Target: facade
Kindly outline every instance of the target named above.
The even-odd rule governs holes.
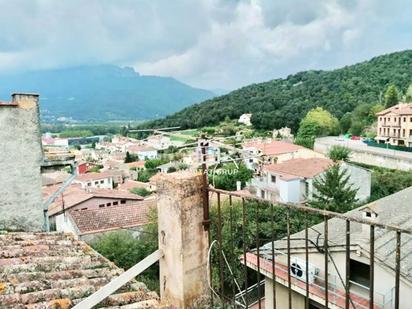
[[[239,119],[238,122],[239,123],[245,124],[246,126],[250,126],[252,125],[251,120],[252,114],[250,113],[245,113],[247,114],[242,114]]]
[[[252,179],[250,186],[256,192],[256,196],[264,199],[286,203],[300,203],[312,198],[314,191],[313,182],[315,178],[321,177],[324,172],[334,164],[332,160],[320,158],[312,158],[310,159],[293,159],[277,164],[265,165],[261,173]],[[354,188],[358,188],[357,196],[358,202],[367,201],[370,196],[371,184],[371,174],[368,170],[343,162],[340,165],[346,170],[350,177],[351,184]]]
[[[163,150],[168,148],[172,145],[170,137],[164,135],[158,134],[160,135],[152,135],[147,138],[147,144],[154,148],[158,150]]]
[[[89,172],[90,169],[98,165],[94,164],[96,163],[88,162],[82,162],[77,165],[77,173],[80,174],[84,174],[88,172]]]
[[[370,230],[369,225],[351,222],[350,235],[350,265],[349,270],[350,294],[353,305],[357,308],[369,308],[370,270]],[[395,232],[383,229],[376,228],[375,248],[374,271],[374,308],[394,308],[395,262]],[[276,282],[273,280],[272,255],[272,242],[260,247],[260,267],[261,273],[265,278],[265,309],[274,308],[274,301],[273,284],[276,284],[276,308],[288,308],[288,296],[287,239],[274,241]],[[344,308],[345,287],[339,278],[346,278],[346,246],[345,220],[334,218],[329,220],[328,227],[328,237],[329,249],[328,270],[329,308]],[[412,197],[412,186],[399,192],[348,212],[350,216],[367,220],[373,222],[401,226],[406,229],[412,228],[412,217],[410,211],[410,201]],[[310,308],[324,308],[325,297],[324,293],[325,285],[325,253],[318,249],[324,245],[324,222],[308,229]],[[304,309],[306,298],[306,273],[301,270],[306,270],[305,245],[305,231],[290,235],[290,248],[292,301],[294,309]],[[400,250],[402,254],[402,263],[400,283],[400,309],[409,309],[412,292],[412,259],[409,254],[412,235],[402,235],[402,241]],[[256,250],[247,254],[247,265],[257,271],[257,259]]]
[[[153,159],[157,158],[157,149],[154,148],[150,146],[142,145],[132,145],[128,147],[127,150],[130,154],[137,155],[139,159],[141,161],[149,159]]]
[[[0,102],[0,197],[0,229],[13,230],[39,231],[43,228],[44,218],[42,204],[41,185],[42,187],[41,168],[43,160],[43,152],[41,143],[41,139],[39,113],[39,96],[35,94],[12,94],[12,102]]]
[[[400,103],[376,114],[378,122],[377,129],[377,135],[376,140],[381,143],[388,143],[392,145],[401,146],[405,146],[412,147],[412,103]]]
[[[77,183],[80,184],[83,189],[91,188],[112,189],[113,189],[114,178],[112,174],[108,172],[104,172],[100,173],[91,173],[81,174],[77,176],[73,183]]]

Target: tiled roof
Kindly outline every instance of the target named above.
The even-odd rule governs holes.
[[[245,149],[246,148],[256,148],[260,150],[263,154],[268,155],[278,155],[286,153],[295,152],[304,147],[290,143],[279,141],[271,141],[269,142],[249,142],[244,144]]]
[[[49,210],[48,214],[53,215],[58,213],[63,210],[63,206],[64,204],[64,209],[68,209],[85,201],[95,197],[112,198],[120,199],[139,200],[143,200],[143,197],[138,195],[123,191],[108,189],[99,189],[91,188],[87,191],[78,186],[74,184],[66,188],[62,195],[59,195],[53,203],[49,206]],[[43,198],[47,200],[47,197],[58,189],[58,186],[51,186],[43,189]]]
[[[109,178],[113,177],[113,175],[111,173],[107,172],[95,173],[97,172],[93,172],[91,173],[87,173],[78,175],[76,178],[77,181],[83,182],[97,180]]]
[[[150,189],[151,187],[150,183],[141,182],[128,179],[123,184],[119,184],[117,188],[120,191],[127,191],[127,193],[130,189],[137,188],[141,188]]]
[[[286,161],[282,163],[268,165],[264,166],[263,170],[267,171],[280,174],[283,178],[287,179],[291,179],[299,177],[307,178],[311,178],[325,171],[333,165],[333,161],[329,159],[321,158],[313,158],[303,159],[299,158]]]
[[[400,103],[396,105],[386,109],[380,112],[376,113],[376,115],[384,115],[388,113],[394,113],[400,115],[411,115],[412,113],[412,103]]]
[[[152,151],[156,151],[156,149],[150,146],[146,145],[131,145],[127,147],[127,151],[135,153],[140,152]]]
[[[127,166],[130,168],[143,168],[145,165],[145,161],[135,161],[137,162],[133,162],[127,163]]]
[[[72,234],[54,233],[9,233],[0,235],[0,309],[11,309],[30,308],[43,309],[50,308],[70,308],[122,273],[123,271],[95,251],[83,241],[76,240]],[[131,306],[123,308],[158,308],[158,297],[156,293],[149,291],[145,285],[133,280],[102,302],[98,307],[122,308],[127,305]]]
[[[0,101],[0,106],[17,106],[19,105],[15,102],[8,102]]]
[[[96,209],[78,210],[73,210],[69,212],[74,224],[76,225],[80,233],[80,234],[84,234],[103,232],[123,228],[128,228],[140,226],[147,224],[149,221],[148,215],[150,210],[156,207],[156,200],[147,200],[128,205],[120,205]]]

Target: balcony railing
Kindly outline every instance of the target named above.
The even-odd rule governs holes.
[[[239,193],[207,187],[209,201],[210,195],[216,195],[212,200],[217,202],[210,206],[211,222],[210,234],[212,239],[217,241],[216,250],[211,250],[211,281],[215,302],[222,303],[229,308],[280,308],[276,292],[277,283],[288,289],[286,303],[282,303],[283,308],[294,309],[293,299],[298,292],[305,300],[305,309],[314,301],[325,308],[362,308],[399,309],[401,296],[405,298],[409,295],[400,295],[401,257],[401,239],[404,234],[410,238],[412,230],[372,221],[362,217],[339,213],[308,207],[304,205],[273,203],[254,196],[246,196]],[[361,255],[368,258],[370,270],[369,274],[370,288],[364,288],[364,293],[357,292],[350,277],[350,260],[355,250],[351,238],[351,227],[359,232],[359,228],[365,225],[369,227],[365,236],[369,239],[368,256]],[[389,282],[386,291],[375,289],[375,262],[382,259],[375,256],[375,231],[386,230],[393,234],[392,270],[393,282]],[[343,227],[341,234],[343,243],[341,251],[344,257],[344,264],[337,266],[332,258],[336,245],[329,238],[329,228],[336,220],[340,221]],[[300,279],[293,276],[292,261],[296,254],[291,252],[297,248],[291,244],[297,232],[300,236],[300,257],[304,259],[303,270],[307,277]],[[324,262],[312,279],[309,278],[309,268],[313,246],[317,248],[316,255],[322,257]],[[309,231],[314,223],[323,226],[322,237],[316,240],[317,244],[309,237]],[[263,282],[264,277],[273,281],[273,297],[266,298]],[[278,242],[282,242],[285,248],[279,248]],[[252,289],[255,296],[250,296]],[[345,269],[340,273],[338,269]]]

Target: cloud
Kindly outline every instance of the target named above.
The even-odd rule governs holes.
[[[157,0],[123,1],[105,0],[61,0],[0,0],[0,71],[7,71],[63,67],[88,64],[107,63],[133,66],[136,70],[144,74],[172,76],[196,86],[208,88],[234,88],[254,82],[268,80],[306,69],[331,68],[363,60],[375,55],[412,47],[412,38],[408,32],[412,25],[409,17],[412,9],[401,0],[394,0],[389,3],[383,0],[294,0],[284,1],[262,0],[185,0],[167,1]]]

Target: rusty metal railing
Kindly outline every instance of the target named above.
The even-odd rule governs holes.
[[[379,308],[384,309],[391,308],[400,309],[400,299],[409,295],[400,295],[401,279],[401,241],[404,234],[410,238],[412,230],[397,226],[369,220],[352,214],[343,214],[296,204],[275,203],[253,196],[246,196],[240,193],[207,187],[208,198],[206,207],[210,208],[210,218],[205,219],[210,225],[210,237],[216,240],[218,249],[211,257],[211,275],[215,293],[223,304],[229,308],[263,308],[263,303],[267,302],[265,309],[274,308],[294,308],[294,300],[297,294],[305,298],[305,308],[309,308],[313,303],[329,308]],[[392,266],[393,281],[387,291],[376,291],[375,263],[383,258],[376,255],[376,231],[387,230],[394,234],[393,244],[394,260],[390,262]],[[368,250],[362,256],[367,259],[369,267],[369,287],[365,287],[363,292],[356,291],[356,284],[351,282],[351,254],[359,249],[351,241],[351,227],[357,228],[357,233],[362,226],[369,226],[369,232],[364,235],[368,240]],[[330,239],[330,228],[339,223],[342,227],[341,244],[336,244],[334,238]],[[319,272],[312,275],[311,254],[323,255],[323,267],[317,265]],[[297,278],[293,263],[296,255],[304,260],[301,278]],[[288,290],[287,297],[280,306],[276,297],[279,284]],[[272,287],[266,287],[266,292],[271,288],[272,300],[263,300],[269,295],[264,295],[263,276],[272,280]],[[310,226],[315,223],[324,229],[316,232],[322,235],[317,238],[323,242],[315,244],[313,238],[314,229]],[[344,256],[344,263],[336,264],[333,258],[338,249]],[[231,265],[234,275],[230,276],[227,270],[226,259]],[[249,297],[248,292],[253,285],[256,300]],[[236,291],[234,280],[242,287],[242,291]],[[242,303],[236,295],[242,295],[244,299]],[[280,229],[280,220],[286,224]]]

